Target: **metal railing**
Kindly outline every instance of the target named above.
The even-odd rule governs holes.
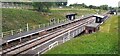
[[[54,25],[55,24],[57,24],[68,21],[66,19],[62,20],[58,19],[58,20],[53,21],[55,22],[51,22],[43,24],[42,24],[31,26],[31,25],[27,23],[26,25],[27,26],[19,29],[13,30],[12,30],[0,33],[0,34],[2,38],[11,36],[17,34],[18,34],[29,31],[33,30],[37,30],[38,29],[43,28]]]

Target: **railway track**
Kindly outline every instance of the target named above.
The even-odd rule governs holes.
[[[22,39],[21,43],[19,39],[14,41],[15,42],[11,42],[10,41],[9,46],[5,46],[7,45],[5,44],[2,45],[2,50],[4,50],[12,47],[25,42],[36,38],[47,34],[47,33],[51,33],[59,29],[61,27],[59,26],[58,28],[48,29],[48,30],[37,33],[36,33],[31,36],[32,35],[22,38]],[[0,51],[1,51],[1,50],[0,49]]]
[[[15,46],[5,49],[2,51],[4,55],[5,54],[11,54],[15,55],[20,54],[20,53],[25,51],[31,48],[41,44],[44,43],[44,42],[49,40],[61,34],[74,28],[81,25],[86,23],[89,22],[89,20],[87,20],[91,18],[87,18],[88,19],[84,19],[72,22],[73,23],[69,23],[65,25],[60,26],[56,28],[48,30],[47,29],[44,33],[45,34],[39,35],[39,33],[36,35],[34,36],[37,37],[30,40],[25,42],[26,43],[22,43],[19,45]],[[83,23],[84,21],[85,23]],[[44,32],[40,32],[42,33]],[[32,37],[34,37],[33,35]],[[64,31],[63,32],[63,30],[64,30]]]

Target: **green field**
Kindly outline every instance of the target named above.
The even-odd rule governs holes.
[[[95,33],[91,34],[90,34],[79,36],[76,38],[72,39],[69,41],[54,48],[45,53],[46,54],[117,54],[118,52],[118,16],[112,16],[101,26],[99,31]]]
[[[97,12],[95,11],[97,10],[51,10],[51,11],[50,15],[49,13],[46,13],[38,12],[30,10],[16,9],[2,9],[2,31],[5,32],[6,31],[18,29],[26,27],[27,22],[30,26],[39,25],[37,24],[42,24],[50,22],[51,17],[52,18],[59,19],[65,19],[65,15],[69,13],[77,13],[79,17],[80,16],[84,14],[88,14]]]

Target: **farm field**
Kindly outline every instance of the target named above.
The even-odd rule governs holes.
[[[76,37],[77,38],[72,39],[69,41],[56,47],[45,53],[46,54],[117,54],[118,52],[118,28],[119,30],[118,25],[118,16],[111,16],[102,26],[101,24],[100,30],[98,32],[91,34],[84,35]]]

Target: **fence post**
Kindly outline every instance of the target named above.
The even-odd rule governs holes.
[[[37,25],[39,26],[40,29],[41,27],[41,25]]]
[[[14,34],[12,29],[11,31],[11,35],[13,35]]]
[[[65,22],[65,19],[63,19],[63,22]]]
[[[49,50],[54,46],[50,45],[49,45]]]
[[[57,46],[59,44],[58,41],[56,41],[57,43],[56,42]]]
[[[84,15],[81,16],[84,17]]]
[[[2,39],[4,36],[2,32],[1,35]]]
[[[50,26],[49,22],[48,25],[49,26]]]
[[[41,53],[39,52],[38,51],[38,56],[41,56],[39,54]]]
[[[68,40],[70,40],[70,29],[68,32]]]
[[[73,37],[75,37],[75,32],[73,32]]]
[[[20,29],[20,34],[22,31],[22,29]]]
[[[59,20],[58,18],[58,22],[59,24]]]
[[[64,23],[64,18],[63,21]]]
[[[34,31],[35,27],[34,25],[32,31],[33,29]]]
[[[46,27],[46,24],[44,24],[44,27]]]
[[[45,26],[45,24],[41,24],[43,25],[44,28]]]
[[[68,19],[65,19],[65,23],[67,20]]]
[[[29,31],[29,26],[27,22],[27,31]]]
[[[63,38],[63,44],[65,41],[64,36]]]
[[[56,24],[56,20],[54,20],[54,24]]]

